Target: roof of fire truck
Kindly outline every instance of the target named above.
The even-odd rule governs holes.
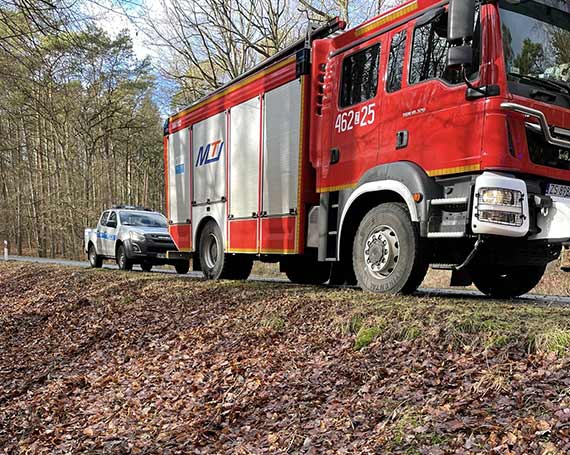
[[[333,36],[336,32],[345,30],[347,24],[337,17],[318,28],[312,30],[309,36],[296,42],[290,46],[262,62],[250,70],[237,77],[168,118],[167,124],[176,121],[192,111],[224,96],[227,90],[238,84],[247,84],[249,78],[264,70],[279,64],[307,46],[307,43],[319,39],[329,38],[335,40],[335,48],[340,49],[355,46],[400,24],[408,21],[414,17],[422,14],[428,8],[448,3],[448,0],[410,0],[355,27]]]

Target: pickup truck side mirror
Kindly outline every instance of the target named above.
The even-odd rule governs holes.
[[[473,53],[471,44],[468,43],[473,39],[475,12],[475,0],[451,0],[449,5],[447,39],[451,46],[448,53],[448,61],[447,65],[450,70],[473,64]]]

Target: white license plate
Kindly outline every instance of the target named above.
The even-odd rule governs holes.
[[[553,184],[549,184],[547,187],[546,194],[550,196],[560,197],[565,198],[570,198],[570,186],[565,185]]]
[[[161,259],[165,259],[166,258],[166,254],[164,253],[157,253],[157,258]]]

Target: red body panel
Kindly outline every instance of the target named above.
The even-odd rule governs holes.
[[[229,223],[228,251],[235,253],[259,253],[258,244],[258,219],[252,219],[250,220],[230,220]]]
[[[293,253],[298,250],[295,240],[296,234],[296,217],[284,217],[280,218],[261,218],[261,253],[272,254],[282,254]]]
[[[178,224],[176,225],[169,225],[169,231],[171,236],[174,242],[179,250],[184,252],[188,252],[192,250],[192,236],[191,234],[192,230],[190,224]]]

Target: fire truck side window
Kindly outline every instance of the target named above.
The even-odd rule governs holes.
[[[430,79],[439,78],[451,83],[457,83],[461,81],[461,76],[459,71],[455,70],[447,70],[447,55],[449,46],[446,36],[446,32],[447,14],[443,14],[437,19],[431,22],[416,28],[414,34],[409,80],[410,84],[413,84]]]
[[[393,36],[391,44],[389,58],[386,90],[390,93],[401,89],[402,83],[403,70],[405,53],[407,32],[404,30]]]
[[[372,46],[348,56],[343,60],[340,99],[340,107],[343,108],[357,104],[375,97],[377,93],[379,66],[380,44],[376,44]]]
[[[409,79],[410,85],[426,80],[438,78],[452,84],[456,84],[464,81],[460,70],[447,70],[447,59],[449,44],[446,37],[448,16],[446,12],[429,23],[416,27],[414,32]],[[467,68],[467,75],[471,79],[478,74],[480,56],[481,33],[479,11],[477,8],[474,27],[473,52],[473,60],[476,64],[471,68]]]

